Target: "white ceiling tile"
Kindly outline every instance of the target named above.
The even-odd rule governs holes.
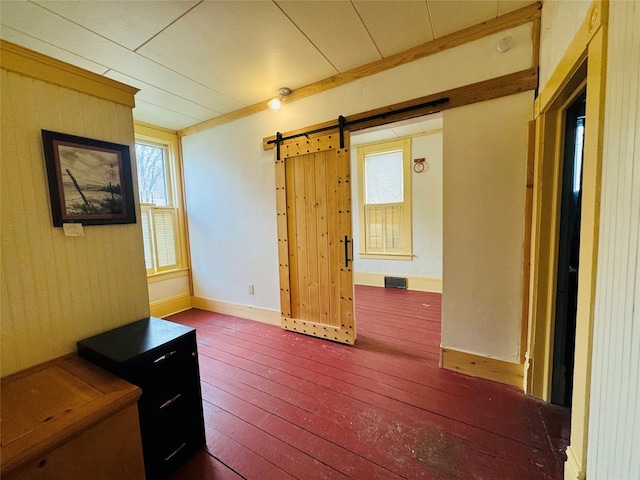
[[[405,125],[393,128],[394,133],[399,137],[403,137],[422,134],[424,131],[418,123],[413,124]]]
[[[394,139],[398,138],[395,134],[392,129],[387,129],[383,130],[375,131],[370,131],[362,133],[358,132],[354,132],[350,139],[350,143],[352,147],[354,146],[365,145],[371,143]]]
[[[64,62],[68,63],[97,74],[101,75],[108,71],[108,67],[89,60],[33,37],[25,34],[3,24],[0,29],[2,39],[30,49]]]
[[[136,100],[136,106],[133,110],[133,114],[134,120],[176,131],[186,128],[195,124],[199,123],[196,119],[141,100]]]
[[[446,35],[497,17],[499,2],[498,0],[427,0],[432,19],[435,38],[440,38]]]
[[[175,1],[87,1],[61,1],[41,0],[35,2],[44,8],[132,50],[137,48],[185,13],[198,2],[193,0]]]
[[[30,2],[2,2],[2,23],[18,31],[39,38],[46,39],[62,50],[73,53],[85,59],[101,64],[111,66],[114,70],[164,90],[181,92],[183,97],[211,109],[225,113],[242,107],[243,105],[174,71],[147,59],[111,41],[54,14]]]
[[[499,4],[498,13],[499,16],[504,14],[509,13],[537,2],[537,0],[500,0]]]
[[[135,79],[131,77],[112,70],[105,74],[105,76],[137,88],[140,90],[136,95],[136,103],[141,100],[155,105],[162,106],[171,111],[175,112],[179,112],[198,121],[203,121],[221,115],[221,112],[210,109],[179,96]]]
[[[377,46],[384,57],[394,54],[434,39],[429,18],[429,13],[425,2],[397,0],[393,1],[380,1],[354,0],[354,4]]]
[[[440,112],[435,114],[424,117],[421,118],[419,124],[423,132],[427,132],[439,130],[442,130],[443,126],[443,116],[442,112]]]
[[[284,12],[304,33],[338,71],[343,72],[376,60],[380,60],[381,56],[359,17],[351,2],[337,1],[312,2],[308,1],[287,1],[275,2]]]
[[[190,72],[191,78],[218,91],[222,91],[241,103],[252,104],[274,95],[279,87],[287,86],[294,89],[334,75],[336,71],[278,8],[271,2],[203,2],[137,51],[162,65],[170,65],[179,72]]]
[[[350,140],[351,146],[360,145],[402,137],[406,136],[417,135],[428,132],[442,129],[443,123],[443,114],[440,112],[434,114],[400,121],[368,128],[353,133]]]

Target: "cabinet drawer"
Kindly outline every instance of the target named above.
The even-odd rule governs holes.
[[[130,361],[127,366],[127,374],[136,376],[138,381],[143,384],[148,383],[163,375],[178,375],[185,368],[192,368],[197,359],[197,348],[195,340],[195,335],[190,335],[180,339],[149,351]]]
[[[173,430],[182,424],[202,420],[201,407],[201,401],[198,392],[191,390],[181,392],[167,399],[163,402],[156,401],[155,397],[145,404],[139,404],[140,420],[144,430],[148,430],[151,435],[160,434],[164,432]]]
[[[176,471],[186,460],[204,445],[204,440],[203,436],[193,428],[183,430],[176,435],[170,435],[161,437],[157,437],[155,443],[145,448],[145,464],[147,468],[149,478],[157,478],[161,479],[168,478],[171,473]]]
[[[195,351],[177,351],[168,359],[162,362],[139,368],[132,369],[129,381],[139,386],[143,392],[141,400],[144,403],[151,402],[158,403],[158,406],[167,401],[174,396],[188,390],[199,389],[199,375],[198,364]]]

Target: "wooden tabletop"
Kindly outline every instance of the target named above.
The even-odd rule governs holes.
[[[4,378],[1,383],[2,400],[0,410],[0,476],[5,476],[25,464],[43,456],[107,418],[137,401],[141,393],[139,388],[74,355],[70,355]]]

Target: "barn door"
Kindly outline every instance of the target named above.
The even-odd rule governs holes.
[[[352,345],[357,337],[353,309],[352,257],[350,175],[350,156],[348,146],[348,132],[344,132],[344,147],[340,148],[339,134],[327,135],[311,139],[301,138],[283,143],[276,150],[276,182],[281,307],[282,319],[281,324],[284,329]]]

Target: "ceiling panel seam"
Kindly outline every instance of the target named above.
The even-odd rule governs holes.
[[[116,74],[128,77],[142,84],[160,91],[178,99],[182,100],[191,104],[211,111],[222,115],[224,112],[197,102],[174,92],[166,89],[157,85],[151,84],[143,80],[141,80],[126,73],[120,71],[116,69],[111,68],[102,74],[102,75],[106,77],[108,73],[113,72]],[[128,83],[125,81],[119,80],[124,83]],[[140,90],[142,91],[142,87]]]
[[[322,51],[305,33],[293,20],[280,6],[275,0],[272,1],[276,7],[289,21],[307,40],[316,50],[331,66],[336,72],[341,72]]]
[[[202,4],[204,0],[200,0],[199,2],[194,5],[189,9],[169,23],[162,28],[134,49],[133,48],[133,52],[138,53],[137,51],[166,30],[189,13]]]
[[[353,1],[351,0],[350,2],[359,19],[368,35],[376,49],[376,50],[380,56],[380,58],[384,58],[384,55],[382,53],[369,29],[363,19],[359,11]]]
[[[432,12],[431,11],[430,1],[429,0],[425,0],[425,2],[429,19],[429,23],[434,40],[436,39],[436,33],[435,35],[436,30],[434,29]]]
[[[127,47],[101,34],[50,9],[45,7],[40,4],[33,3],[38,7],[77,26],[82,29],[91,33],[113,44],[145,59],[167,70],[180,76],[224,97],[232,100],[238,102],[237,100],[219,91],[180,72],[170,68],[148,57],[130,49]],[[131,77],[138,81],[145,83],[147,83],[129,74],[125,74],[117,70],[112,68],[112,70]],[[80,57],[98,64],[101,65],[103,64],[93,58],[89,58],[80,56]],[[56,45],[50,44],[52,46],[72,54],[77,55]],[[199,3],[189,10],[190,11],[197,6],[201,4],[203,0],[201,0]],[[35,39],[26,32],[20,32]],[[142,47],[144,45],[140,45],[136,50]],[[182,18],[185,15],[182,15],[178,18]],[[157,34],[152,37],[157,37]],[[144,44],[148,43],[149,39]],[[172,25],[175,21],[171,23]]]

